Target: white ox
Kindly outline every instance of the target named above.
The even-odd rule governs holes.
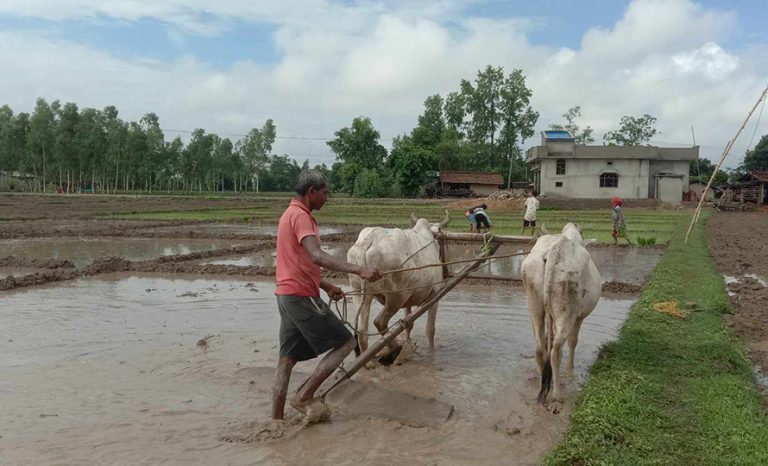
[[[418,219],[411,213],[411,229],[369,227],[362,230],[356,242],[349,250],[347,256],[348,262],[369,267],[374,267],[383,272],[390,270],[440,263],[439,244],[434,235],[449,222],[448,210],[440,223],[431,224],[425,219]],[[356,328],[360,350],[365,351],[368,346],[368,329],[371,304],[374,298],[382,304],[383,308],[374,321],[377,330],[383,334],[388,327],[390,319],[402,308],[406,308],[406,314],[410,314],[410,308],[426,302],[439,290],[440,285],[435,283],[443,280],[442,267],[437,266],[413,271],[406,271],[389,275],[372,286],[356,275],[350,274],[349,278],[351,287],[356,290],[365,288],[362,296],[354,295],[353,299],[356,310]],[[426,331],[431,352],[435,347],[434,340],[436,316],[438,305],[434,304],[429,310]],[[400,345],[393,341],[389,346],[389,354],[379,359],[383,363],[388,364],[394,361],[401,349]],[[410,330],[406,336],[410,339]]]
[[[544,403],[551,388],[552,392],[551,408],[555,413],[560,409],[559,374],[562,345],[567,338],[569,346],[568,370],[572,372],[579,331],[583,321],[593,310],[601,294],[601,277],[585,246],[590,242],[582,239],[580,226],[569,222],[559,234],[540,237],[521,266],[523,284],[526,291],[536,344],[536,358],[541,374],[541,387],[538,397],[539,403]]]

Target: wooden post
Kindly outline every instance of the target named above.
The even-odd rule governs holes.
[[[345,370],[338,370],[337,374],[329,387],[322,390],[319,396],[323,398],[344,380],[351,377],[362,368],[386,346],[400,334],[408,328],[412,327],[414,321],[426,312],[431,306],[435,304],[464,278],[470,273],[476,269],[489,257],[493,255],[500,246],[500,243],[494,241],[491,245],[486,255],[469,264],[445,284],[441,290],[434,296],[415,310],[412,314],[393,325],[385,335],[352,362],[351,366]]]
[[[446,243],[445,237],[441,235],[438,237],[439,251],[439,258],[442,264],[443,278],[447,278],[449,273],[449,269],[447,263],[446,265],[447,260],[447,256]]]
[[[695,211],[685,237],[684,243],[687,244],[689,237],[694,226],[698,220],[704,201],[712,183],[722,164],[732,148],[736,140],[759,104],[765,98],[768,93],[768,86],[766,86],[759,98],[736,133],[732,140],[729,141],[704,190],[702,193],[701,198]]]

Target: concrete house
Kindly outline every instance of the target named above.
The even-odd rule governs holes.
[[[671,203],[680,203],[689,185],[689,162],[698,158],[699,147],[681,148],[667,148],[651,146],[588,146],[575,144],[573,137],[565,130],[542,131],[541,145],[529,149],[526,154],[526,162],[531,166],[535,187],[542,195],[569,198],[608,198],[619,196],[625,199],[657,199]]]

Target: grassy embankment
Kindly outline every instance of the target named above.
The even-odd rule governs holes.
[[[363,226],[378,225],[406,225],[411,210],[435,222],[442,218],[444,208],[448,208],[452,220],[447,229],[454,231],[468,231],[468,225],[464,219],[463,210],[452,206],[455,201],[447,200],[369,200],[345,198],[331,198],[324,208],[315,214],[321,225],[350,224]],[[254,199],[255,207],[248,209],[221,209],[175,212],[159,212],[118,215],[119,218],[150,220],[198,220],[215,222],[246,221],[261,223],[275,223],[287,204],[289,195]],[[583,228],[584,237],[597,239],[601,242],[610,242],[611,221],[609,209],[599,210],[540,210],[538,214],[539,225],[544,222],[551,231],[558,231],[569,221],[578,222]],[[682,217],[688,215],[684,211],[633,209],[626,209],[625,213],[632,238],[636,240],[638,237],[655,238],[657,244],[666,243],[671,237],[674,227]],[[489,210],[493,223],[494,230],[497,234],[518,235],[521,229],[523,209],[505,211]]]
[[[582,390],[572,415],[572,425],[566,438],[546,459],[546,464],[616,464],[735,465],[768,464],[768,418],[755,387],[751,366],[741,344],[726,327],[721,314],[732,311],[721,276],[716,270],[708,251],[706,238],[702,227],[696,228],[687,247],[683,244],[686,222],[679,222],[667,252],[657,267],[622,329],[618,340],[605,346],[591,371],[590,380]],[[696,310],[683,320],[653,310],[655,302],[673,300],[697,302]]]

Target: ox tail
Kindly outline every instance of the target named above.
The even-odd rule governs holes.
[[[543,287],[543,298],[545,322],[545,360],[541,376],[541,387],[537,399],[539,403],[543,403],[547,397],[551,389],[552,383],[552,373],[551,356],[554,326],[552,319],[553,313],[552,304],[554,300],[552,294],[557,292],[553,283],[556,275],[556,268],[564,259],[565,250],[564,246],[565,238],[560,238],[554,243],[545,257],[545,261]]]
[[[564,246],[565,238],[559,238],[551,247],[544,259],[545,264],[544,269],[543,292],[543,301],[545,313],[545,316],[549,316],[551,311],[550,306],[553,289],[553,283],[555,276],[555,267],[563,260]]]
[[[548,395],[552,385],[552,367],[549,355],[547,352],[547,355],[542,372],[541,377],[541,387],[537,399],[538,403],[544,403]]]

